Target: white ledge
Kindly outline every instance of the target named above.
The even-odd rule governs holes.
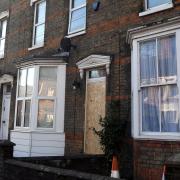
[[[0,15],[0,19],[7,17],[9,17],[9,11],[3,11],[5,12],[1,12]]]
[[[82,30],[84,31],[75,32],[77,33],[70,34],[65,37],[70,38],[77,36],[82,35],[86,33],[86,30]]]
[[[167,3],[169,4],[164,4],[159,6],[148,9],[146,11],[139,13],[139,16],[144,16],[155,13],[157,12],[162,11],[169,9],[173,7],[173,4],[171,3]]]
[[[36,45],[29,48],[28,49],[29,51],[43,47],[44,47],[44,44],[39,44],[41,45]]]

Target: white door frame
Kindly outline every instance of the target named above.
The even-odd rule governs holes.
[[[3,87],[3,91],[2,106],[1,118],[0,123],[1,123],[0,134],[0,139],[5,140],[9,139],[8,138],[9,130],[9,125],[10,111],[11,95],[11,91],[9,92],[7,92],[7,85],[9,84],[4,84]],[[8,113],[8,117],[5,117],[4,113],[5,111],[9,111],[6,113]]]

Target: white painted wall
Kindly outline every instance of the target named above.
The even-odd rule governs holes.
[[[14,148],[14,157],[24,157],[43,156],[62,156],[64,155],[65,141],[65,135],[64,133],[36,132],[23,132],[13,130],[12,132],[11,130],[11,141],[17,145]]]

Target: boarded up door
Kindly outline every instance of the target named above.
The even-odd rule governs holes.
[[[104,117],[105,116],[106,96],[106,78],[104,77],[99,77],[101,78],[87,79],[86,102],[86,119],[85,138],[85,153],[90,154],[103,154],[99,141],[99,137],[94,133],[93,129],[94,127],[97,131],[98,130],[101,128],[99,124],[99,121],[100,117]]]

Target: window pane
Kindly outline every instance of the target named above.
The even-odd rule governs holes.
[[[37,3],[36,14],[36,24],[43,23],[45,22],[46,6],[46,1],[42,2],[38,4]]]
[[[156,79],[157,75],[156,54],[156,40],[149,40],[151,41],[147,41],[140,43],[140,73],[141,85],[150,84],[154,84],[158,81]]]
[[[86,3],[86,0],[72,0],[72,8],[75,8],[80,6]]]
[[[152,87],[148,88],[143,88],[142,91],[142,131],[147,132],[158,132],[160,131],[159,122],[159,88],[157,87]]]
[[[16,121],[16,126],[21,126],[22,112],[22,105],[23,101],[17,101],[17,108]]]
[[[6,34],[7,20],[6,20],[2,22],[2,36],[1,37],[5,38]]]
[[[54,115],[54,100],[39,100],[38,118],[37,127],[44,128],[53,128],[53,123],[55,118]]]
[[[41,24],[43,25],[38,25],[35,29],[35,44],[40,44],[44,42],[44,36],[45,28],[45,24]]]
[[[2,21],[0,21],[0,38],[2,38]]]
[[[27,79],[27,83],[26,96],[28,97],[32,95],[34,83],[34,68],[29,68],[28,71]]]
[[[96,78],[105,77],[106,75],[106,73],[104,69],[96,69],[98,70],[93,70],[89,71],[89,78]]]
[[[57,76],[57,68],[55,67],[41,67],[39,71],[39,95],[42,96],[56,96],[56,92]]]
[[[147,1],[148,3],[148,8],[150,8],[164,4],[171,2],[171,0],[149,0]]]
[[[86,19],[86,9],[85,7],[80,9],[79,9],[72,12],[71,23],[70,28],[70,32],[76,31],[85,27]]]
[[[161,89],[161,118],[162,132],[179,132],[179,96],[178,89],[176,85],[172,85],[170,86],[162,86]]]
[[[169,36],[158,39],[158,52],[159,74],[159,78],[158,78],[160,83],[176,82],[177,72],[176,52],[176,47],[175,36],[173,35],[174,36]]]
[[[26,80],[27,70],[25,69],[21,70],[19,72],[19,81],[18,88],[19,92],[18,90],[18,96],[20,97],[24,97],[25,96],[26,84]]]
[[[31,101],[30,100],[26,100],[25,102],[25,106],[24,119],[24,127],[29,127],[30,113],[30,109]]]
[[[3,55],[4,53],[5,43],[5,39],[1,39],[3,40],[0,40],[0,55]]]

